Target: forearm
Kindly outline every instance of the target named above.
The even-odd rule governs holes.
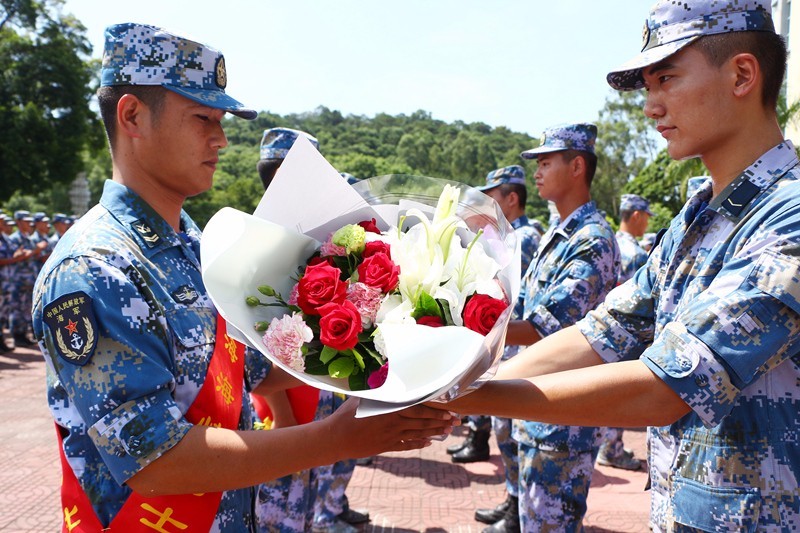
[[[502,364],[499,368],[495,379],[504,379],[525,378],[602,364],[602,361],[576,326],[572,326],[557,332],[539,341],[533,346],[529,347]]]
[[[255,485],[321,464],[331,464],[344,458],[343,447],[336,444],[336,433],[332,432],[329,424],[315,423],[300,427],[291,427],[278,430],[258,431],[235,431],[203,426],[194,426],[177,445],[129,480],[128,484],[135,490],[143,495],[200,493],[227,490]]]
[[[637,360],[572,370],[525,379],[490,381],[476,391],[452,402],[447,407],[461,414],[489,414],[502,417],[533,420],[547,423],[570,425],[625,427],[658,426],[670,424],[688,412],[689,406],[641,362]]]
[[[541,337],[531,323],[526,320],[511,320],[507,329],[505,342],[506,346],[529,346],[539,341]]]
[[[429,445],[432,437],[449,433],[458,420],[449,413],[419,405],[397,412],[373,417],[355,418],[358,401],[351,398],[331,415],[323,420],[299,426],[265,431],[237,431],[201,426],[193,426],[178,444],[143,469],[127,482],[131,488],[143,495],[200,493],[247,487],[315,466],[334,463],[341,460],[368,456],[384,452],[416,449]]]
[[[268,398],[273,394],[277,392],[284,391],[295,386],[303,385],[302,381],[277,366],[273,366],[266,378],[255,388],[254,392]]]

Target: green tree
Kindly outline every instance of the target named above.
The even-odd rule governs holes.
[[[85,36],[85,28],[73,17],[61,14],[61,1],[1,0],[0,5],[0,85],[0,198],[9,198],[14,191],[23,190],[27,193],[37,193],[57,184],[68,184],[83,168],[84,148],[96,149],[102,145],[97,116],[90,110],[89,103],[92,94],[93,64],[86,60],[92,50]]]

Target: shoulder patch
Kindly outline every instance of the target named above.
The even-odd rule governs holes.
[[[70,363],[82,366],[86,364],[92,356],[97,343],[97,327],[92,305],[92,298],[82,291],[78,291],[64,295],[44,307],[44,320],[53,335],[55,348],[61,358]]]
[[[175,302],[182,304],[189,305],[195,302],[199,297],[198,292],[192,287],[188,285],[182,285],[172,292],[171,294]]]

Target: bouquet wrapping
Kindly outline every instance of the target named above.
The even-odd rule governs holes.
[[[363,416],[399,409],[423,401],[452,398],[489,380],[504,349],[505,330],[519,290],[520,268],[519,249],[515,234],[492,199],[464,185],[431,178],[398,175],[370,178],[351,187],[306,140],[300,139],[294,144],[253,216],[227,207],[214,215],[205,228],[201,244],[203,277],[209,294],[234,336],[310,386],[363,398],[358,413]]]

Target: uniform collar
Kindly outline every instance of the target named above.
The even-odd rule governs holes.
[[[530,225],[529,221],[526,216],[524,214],[519,217],[513,221],[510,222],[511,225],[513,229],[518,229],[522,227]]]
[[[128,228],[143,250],[156,252],[169,247],[182,245],[181,239],[171,226],[148,204],[132,190],[121,184],[108,179],[104,185],[103,193],[100,202],[124,227]],[[181,210],[181,226],[189,234],[197,232],[196,227],[185,212]]]
[[[568,239],[580,226],[583,221],[596,212],[596,207],[594,201],[589,201],[576,209],[566,217],[564,221],[559,222],[555,229],[555,233],[559,233]]]
[[[746,169],[716,197],[709,204],[709,208],[715,211],[724,217],[735,222],[740,221],[752,208],[755,199],[764,191],[768,189],[790,169],[798,164],[798,159],[793,145],[790,140],[786,140],[768,151]]]

